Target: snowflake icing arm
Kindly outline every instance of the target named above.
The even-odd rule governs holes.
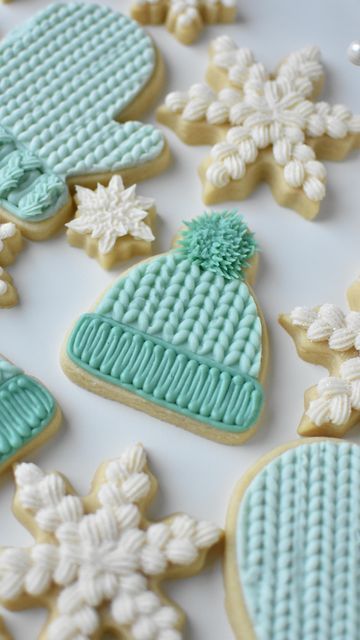
[[[360,313],[358,309],[358,299],[359,287],[357,282],[348,290],[350,312],[346,314],[336,305],[326,303],[317,308],[297,307],[288,315],[280,316],[280,322],[294,340],[296,348],[301,358],[311,363],[320,364],[328,369],[330,376],[321,378],[318,384],[307,391],[305,395],[305,412],[298,431],[303,435],[342,435],[358,421],[360,408],[360,322]]]
[[[159,580],[180,568],[183,572],[196,570],[204,561],[207,549],[219,540],[221,534],[218,528],[208,523],[196,521],[184,515],[175,516],[154,525],[145,519],[144,510],[155,492],[156,482],[147,467],[145,453],[141,445],[127,449],[119,459],[102,466],[95,478],[93,492],[85,499],[75,496],[66,481],[57,473],[45,474],[35,465],[21,464],[16,469],[17,490],[15,508],[19,517],[37,537],[35,545],[29,550],[9,548],[0,552],[0,599],[9,606],[24,598],[26,602],[41,603],[52,608],[46,636],[50,640],[63,640],[79,638],[91,640],[107,627],[134,640],[156,638],[160,640],[179,640],[182,617],[179,611],[161,596],[157,587]],[[50,601],[45,597],[50,589],[55,598]]]
[[[191,44],[198,36],[206,24],[233,22],[236,16],[236,0],[133,0],[131,10],[132,16],[142,24],[156,24],[165,23],[169,32],[174,34],[177,39],[184,44]]]
[[[11,307],[16,305],[18,301],[18,296],[17,291],[13,284],[11,276],[0,266],[0,309],[4,307]]]

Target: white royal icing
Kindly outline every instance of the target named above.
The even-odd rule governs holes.
[[[4,269],[0,266],[0,296],[5,295],[8,290],[8,286],[7,282],[3,279],[3,276],[5,273]]]
[[[306,329],[306,334],[309,340],[315,342],[320,342],[327,341],[330,348],[336,351],[346,351],[352,348],[360,351],[360,312],[352,311],[345,315],[338,306],[331,304],[325,304],[316,309],[309,309],[305,307],[297,307],[291,312],[290,317],[292,324]]]
[[[95,190],[77,186],[76,192],[78,207],[76,217],[65,226],[80,234],[91,234],[92,238],[99,240],[99,251],[103,254],[109,253],[113,248],[118,238],[130,235],[137,239],[148,241],[154,240],[154,236],[149,226],[142,221],[147,217],[149,209],[154,205],[153,199],[143,197],[136,194],[136,184],[126,189],[120,176],[116,175],[111,178],[108,187],[99,184]]]
[[[186,29],[192,26],[203,22],[201,12],[203,8],[217,6],[226,8],[235,6],[237,0],[168,0],[167,5],[167,17],[169,21],[175,21],[175,27],[178,27]],[[161,4],[159,0],[135,0],[135,4],[142,7],[145,5]]]
[[[16,232],[16,227],[14,223],[10,222],[8,223],[4,223],[0,224],[0,253],[4,249],[6,240],[14,236]]]
[[[360,357],[355,357],[349,359],[342,364],[340,368],[338,377],[331,376],[321,379],[317,386],[318,398],[310,402],[307,412],[307,415],[313,423],[319,426],[326,422],[330,422],[336,425],[340,425],[344,424],[349,420],[352,410],[360,410]]]
[[[47,640],[72,639],[86,640],[99,635],[101,613],[109,615],[129,639],[180,640],[178,610],[164,601],[152,582],[152,578],[161,577],[169,567],[186,567],[196,562],[201,551],[213,545],[220,538],[220,530],[210,523],[196,521],[184,514],[155,524],[144,524],[141,504],[151,495],[151,480],[146,468],[146,455],[140,444],[129,449],[118,459],[105,465],[103,481],[97,489],[98,509],[93,513],[84,513],[84,504],[80,497],[69,495],[63,478],[56,473],[44,474],[36,465],[23,463],[16,467],[17,502],[47,539],[46,543],[37,541],[31,549],[8,548],[0,552],[0,598],[10,602],[24,594],[37,597],[47,593],[54,584],[58,589],[55,617],[51,620],[47,632]]]
[[[331,106],[325,102],[314,103],[311,99],[315,84],[324,77],[319,50],[315,47],[309,47],[291,54],[280,66],[273,80],[262,64],[257,62],[249,49],[241,49],[227,36],[215,39],[211,63],[226,73],[230,86],[216,93],[203,84],[193,85],[188,92],[172,92],[167,97],[165,103],[170,111],[181,114],[183,119],[192,122],[205,120],[211,125],[230,125],[225,141],[216,144],[211,151],[212,162],[207,171],[207,179],[216,188],[224,187],[232,180],[238,180],[245,175],[246,165],[255,161],[260,150],[272,145],[274,158],[277,164],[283,168],[284,179],[290,187],[301,188],[311,201],[320,201],[325,194],[326,171],[324,165],[318,161],[312,148],[304,143],[306,138],[318,138],[325,135],[338,140],[349,134],[360,132],[360,116],[355,116],[343,105]]]

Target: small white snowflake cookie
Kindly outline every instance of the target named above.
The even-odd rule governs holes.
[[[360,278],[349,289],[347,294],[350,311],[346,314],[337,305],[326,303],[317,308],[297,307],[288,315],[280,315],[280,322],[293,339],[300,357],[309,362],[322,365],[328,369],[329,376],[322,378],[316,386],[308,390],[305,395],[305,412],[299,427],[299,433],[304,436],[341,436],[360,421]]]
[[[227,23],[234,22],[236,17],[237,9],[237,0],[132,0],[131,13],[132,17],[142,24],[149,24],[156,25],[165,23],[169,32],[174,34],[179,41],[184,44],[191,44],[198,36],[206,24]]]
[[[96,640],[107,630],[116,636],[130,640],[180,640],[184,614],[160,592],[159,584],[164,578],[191,575],[202,568],[208,550],[220,540],[222,533],[218,527],[210,523],[196,520],[186,515],[175,515],[155,524],[146,520],[145,511],[156,491],[156,481],[147,468],[146,456],[141,444],[128,449],[117,459],[101,466],[95,477],[91,494],[85,498],[78,497],[64,477],[56,473],[45,474],[36,465],[23,463],[15,468],[17,488],[14,509],[17,516],[35,536],[35,543],[30,549],[4,548],[0,551],[0,600],[7,607],[17,609],[32,606],[45,606],[51,612],[42,635],[49,640]]]
[[[184,142],[191,144],[213,144],[210,157],[204,160],[199,170],[204,188],[203,197],[206,204],[247,198],[261,180],[268,182],[278,203],[294,209],[310,220],[318,214],[321,200],[325,197],[326,170],[318,158],[341,160],[352,149],[360,146],[360,115],[354,116],[347,107],[340,105],[331,106],[325,102],[316,102],[315,98],[322,87],[324,76],[319,50],[314,45],[292,53],[281,63],[274,75],[270,75],[262,63],[258,63],[250,49],[240,48],[227,35],[214,40],[210,50],[210,62],[206,77],[209,84],[195,84],[187,91],[170,93],[157,114],[159,121],[172,128]]]
[[[138,255],[149,255],[151,251],[151,243],[155,238],[152,230],[156,216],[156,212],[153,199],[140,196],[136,193],[136,184],[126,188],[120,175],[115,175],[111,179],[107,187],[99,184],[95,190],[77,186],[75,199],[77,206],[76,217],[66,224],[68,241],[71,245],[85,249],[88,255],[97,259],[101,266],[108,269],[118,262],[126,260]]]

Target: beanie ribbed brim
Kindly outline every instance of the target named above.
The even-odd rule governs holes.
[[[98,314],[86,314],[80,318],[70,337],[67,348],[68,357],[78,366],[94,376],[114,385],[119,386],[147,400],[224,431],[239,433],[246,431],[257,422],[263,403],[263,394],[262,387],[256,379],[179,348],[160,339]]]
[[[14,455],[22,448],[42,432],[55,416],[56,405],[52,396],[44,387],[35,380],[23,374],[19,374],[11,378],[0,386],[0,463]]]

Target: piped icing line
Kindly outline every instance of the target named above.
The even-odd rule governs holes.
[[[264,402],[263,380],[266,360],[263,345],[267,343],[262,317],[245,277],[258,251],[255,239],[240,216],[234,211],[205,214],[185,224],[171,251],[134,266],[107,291],[92,313],[82,315],[75,324],[64,346],[62,364],[67,375],[79,384],[151,413],[196,432],[197,428],[208,437],[234,443],[251,433],[259,418]]]
[[[5,280],[5,277],[6,273],[2,267],[0,265],[0,296],[4,296],[8,291],[9,287],[7,280]]]
[[[15,259],[17,255],[23,248],[23,239],[21,233],[17,227],[13,222],[9,222],[5,223],[0,223],[0,266],[4,267],[10,265]]]
[[[227,545],[225,561],[225,584],[227,605],[235,636],[264,640],[286,638],[294,640],[317,639],[337,640],[357,637],[359,623],[357,577],[358,539],[354,534],[360,522],[358,487],[360,479],[360,448],[357,444],[331,439],[307,438],[285,445],[266,455],[248,471],[235,489],[230,505],[226,531],[227,538],[233,542]]]
[[[360,411],[360,357],[355,357],[347,360],[340,366],[338,377],[332,376],[326,377],[320,380],[317,386],[317,391],[318,397],[310,402],[306,414],[315,425],[320,426],[325,423],[331,423],[335,425],[344,425],[350,420],[352,410]]]
[[[18,301],[18,296],[17,291],[13,284],[11,276],[0,266],[0,309],[5,308],[12,307],[16,305]]]
[[[14,223],[0,223],[0,254],[4,249],[6,245],[6,241],[10,238],[14,237],[16,233],[16,227]]]
[[[167,95],[164,106],[158,110],[158,119],[173,128],[188,143],[196,144],[195,124],[202,127],[201,143],[218,140],[212,148],[209,160],[205,161],[201,170],[204,181],[206,202],[219,202],[217,191],[247,179],[247,172],[262,160],[262,151],[269,150],[269,158],[278,168],[289,194],[301,193],[309,208],[303,214],[310,218],[317,214],[320,201],[325,197],[326,171],[324,165],[318,161],[316,154],[317,142],[321,153],[321,142],[324,137],[336,143],[349,141],[349,149],[360,144],[360,115],[354,115],[343,105],[331,106],[325,102],[314,102],[313,96],[322,83],[324,74],[319,51],[316,47],[308,47],[290,54],[280,65],[275,75],[271,76],[262,63],[258,63],[250,49],[240,48],[227,35],[214,40],[210,54],[209,81],[214,88],[204,84],[195,84],[186,92],[175,91]],[[283,196],[284,203],[290,201]]]
[[[175,572],[178,576],[192,575],[202,567],[208,550],[220,540],[222,533],[219,527],[209,522],[196,520],[184,514],[177,514],[155,524],[147,520],[145,511],[156,490],[156,482],[148,469],[145,451],[140,444],[128,448],[117,460],[103,464],[95,478],[91,495],[86,498],[77,497],[63,477],[56,473],[45,473],[34,464],[21,464],[16,467],[15,474],[17,489],[15,501],[16,511],[20,519],[28,523],[36,541],[31,549],[5,548],[0,551],[0,597],[5,606],[21,605],[22,600],[30,595],[33,605],[42,604],[50,589],[54,597],[45,601],[51,613],[44,632],[50,640],[68,637],[79,637],[89,640],[97,638],[110,627],[131,640],[142,640],[146,638],[181,640],[182,612],[161,594],[159,582]],[[42,541],[45,535],[47,542],[45,546]]]
[[[119,171],[133,172],[146,165],[139,178],[160,170],[165,162],[159,160],[165,152],[165,143],[161,132],[152,126],[130,121],[120,123],[115,121],[121,113],[130,114],[139,97],[139,105],[146,101],[147,89],[160,83],[158,68],[159,57],[149,36],[132,20],[103,6],[69,2],[52,4],[33,18],[23,27],[10,34],[0,45],[0,205],[4,214],[17,218],[28,234],[33,233],[27,223],[47,222],[59,214],[59,224],[65,222],[64,212],[71,216],[71,202],[66,181],[76,179],[79,185],[90,173],[102,180]]]
[[[184,44],[191,44],[198,36],[207,23],[215,23],[234,22],[236,15],[237,0],[133,0],[131,8],[131,15],[142,24],[154,24],[165,23],[168,30],[175,35],[178,40]]]
[[[305,412],[298,431],[303,435],[342,435],[358,422],[360,407],[360,388],[359,384],[360,374],[360,345],[359,280],[348,289],[348,300],[350,311],[345,314],[338,306],[327,303],[315,308],[297,307],[287,316],[280,316],[280,322],[294,340],[299,354],[304,360],[325,366],[329,372],[329,376],[321,379],[318,384],[307,391],[305,395]]]
[[[89,234],[93,238],[98,240],[99,251],[103,254],[109,254],[113,249],[118,239],[127,236],[148,242],[152,242],[155,238],[150,226],[143,221],[148,215],[149,211],[154,205],[154,200],[137,195],[135,185],[125,189],[122,177],[117,175],[112,177],[107,188],[99,184],[95,191],[80,186],[76,186],[76,196],[77,210],[75,219],[66,224],[67,228],[81,235]]]
[[[57,427],[60,421],[60,412],[52,395],[41,383],[25,374],[22,370],[0,356],[0,472],[4,470],[10,463],[24,452],[40,437],[44,438],[47,429],[50,435]]]
[[[290,317],[293,324],[305,329],[307,338],[311,341],[316,342],[321,342],[326,341],[331,349],[337,351],[346,351],[354,348],[360,352],[360,312],[356,311],[351,311],[346,314],[336,305],[326,303],[317,309],[312,309],[305,307],[297,307],[291,312]]]
[[[172,410],[179,411],[182,415],[199,420],[219,430],[238,433],[247,430],[258,420],[263,401],[263,391],[261,385],[249,375],[238,373],[230,368],[219,365],[199,356],[195,357],[180,347],[170,347],[165,342],[99,316],[84,315],[76,326],[71,340],[68,346],[68,353],[73,361],[86,370],[104,380],[121,386],[151,402],[156,397],[156,403]]]

